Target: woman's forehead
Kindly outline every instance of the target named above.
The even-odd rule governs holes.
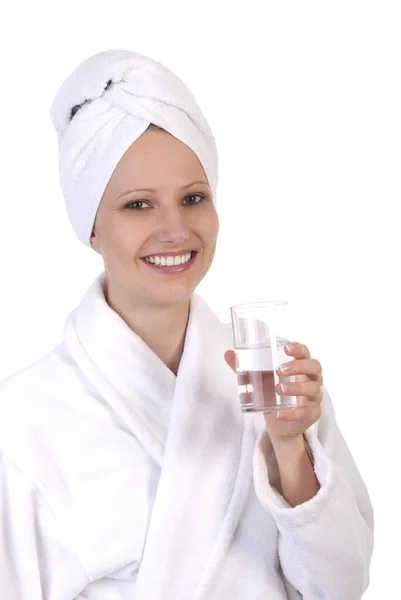
[[[147,138],[140,136],[128,149],[120,160],[112,176],[117,185],[126,184],[127,180],[140,189],[170,185],[182,186],[187,185],[193,181],[203,181],[208,184],[203,167],[195,153],[186,145],[169,134],[160,136],[159,131],[155,130],[156,135],[149,134]]]

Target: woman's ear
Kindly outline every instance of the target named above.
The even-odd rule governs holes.
[[[100,252],[97,246],[98,239],[97,239],[95,231],[95,228],[93,228],[90,239],[90,243],[92,247],[96,252],[100,253]]]

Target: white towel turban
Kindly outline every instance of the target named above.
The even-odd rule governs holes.
[[[91,248],[90,239],[96,215],[103,193],[112,174],[119,161],[130,146],[152,123],[164,129],[191,148],[200,161],[206,174],[215,203],[218,174],[218,159],[216,145],[212,131],[192,94],[184,83],[165,66],[145,56],[132,51],[118,50],[108,50],[96,54],[83,61],[66,79],[54,98],[51,108],[51,118],[57,133],[59,146],[59,175],[68,215],[76,235],[85,244]]]

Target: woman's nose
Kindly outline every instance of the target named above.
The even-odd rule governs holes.
[[[164,211],[160,217],[160,222],[158,226],[157,236],[160,242],[173,242],[178,245],[183,243],[185,240],[189,239],[190,232],[187,220],[184,214],[178,210],[172,210],[168,211]]]

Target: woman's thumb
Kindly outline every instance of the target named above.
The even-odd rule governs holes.
[[[225,359],[227,363],[234,372],[236,372],[236,361],[235,352],[232,350],[227,350],[224,355]]]

